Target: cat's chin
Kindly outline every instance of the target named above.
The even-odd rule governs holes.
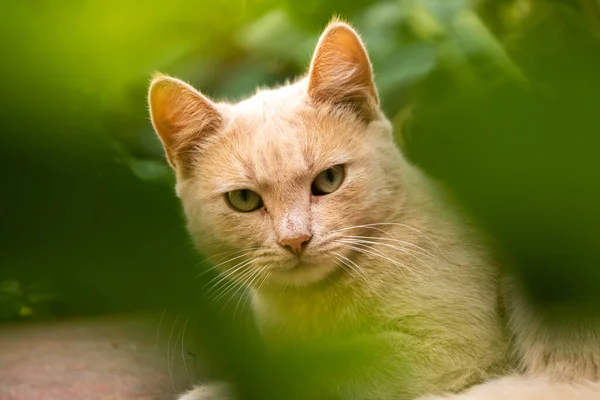
[[[315,264],[302,262],[300,261],[289,266],[278,269],[273,273],[270,279],[271,283],[287,286],[303,287],[315,285],[327,280],[328,280],[341,271],[339,267],[334,263],[320,264]]]

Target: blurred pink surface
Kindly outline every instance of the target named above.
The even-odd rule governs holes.
[[[149,317],[120,316],[75,320],[0,325],[0,400],[142,400],[166,400],[174,398],[175,392],[167,371],[167,360],[160,354],[156,335],[159,320]]]

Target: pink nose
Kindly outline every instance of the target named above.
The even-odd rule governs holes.
[[[305,235],[301,235],[296,237],[288,237],[280,239],[280,244],[290,250],[295,254],[300,255],[306,246],[306,245],[310,240],[312,236]]]

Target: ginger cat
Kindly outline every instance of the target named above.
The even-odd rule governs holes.
[[[368,344],[384,350],[379,360],[350,381],[334,382],[322,392],[344,399],[395,400],[425,396],[429,399],[600,399],[598,364],[600,353],[595,331],[579,329],[573,335],[551,331],[531,312],[514,287],[508,286],[477,234],[446,205],[438,188],[405,159],[393,141],[391,124],[381,112],[369,57],[357,33],[346,23],[333,21],[319,39],[307,76],[274,90],[262,90],[238,104],[215,103],[184,82],[161,74],[154,77],[148,95],[152,122],[177,177],[176,191],[184,206],[190,233],[202,254],[231,256],[220,264],[223,275],[250,288],[254,315],[265,339],[274,348],[350,331]],[[181,400],[229,399],[226,385],[203,385],[182,396]]]

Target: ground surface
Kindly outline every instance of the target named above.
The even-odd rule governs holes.
[[[76,320],[33,323],[20,323],[0,325],[0,400],[169,400],[174,398],[174,393],[180,390],[184,384],[171,381],[166,360],[157,343],[158,318],[151,316],[118,316]]]

